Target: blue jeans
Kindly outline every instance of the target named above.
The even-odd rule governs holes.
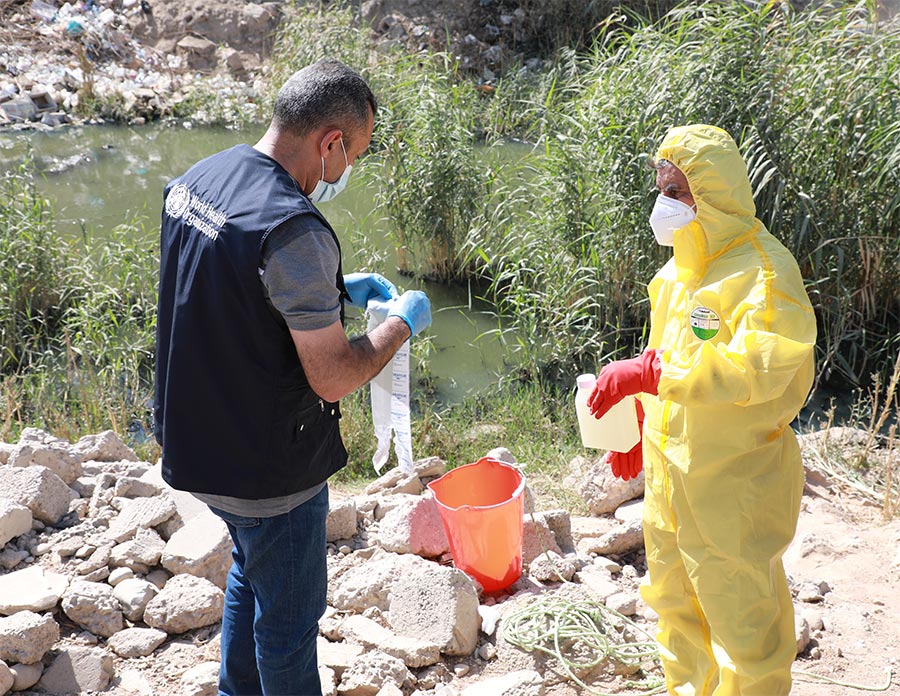
[[[289,513],[267,518],[241,517],[211,507],[213,512],[225,521],[234,543],[233,561],[227,580],[221,635],[220,696],[321,696],[316,646],[319,619],[325,610],[327,582],[325,525],[328,509],[328,489],[326,485],[321,492]]]

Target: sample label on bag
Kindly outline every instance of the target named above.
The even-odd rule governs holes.
[[[714,311],[704,307],[698,307],[693,310],[690,315],[690,325],[693,332],[696,337],[702,340],[708,340],[716,336],[720,327],[720,319]]]

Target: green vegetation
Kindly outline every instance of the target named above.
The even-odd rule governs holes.
[[[381,102],[372,152],[360,168],[363,182],[377,191],[378,208],[397,249],[396,263],[405,272],[443,283],[468,282],[494,304],[517,354],[519,382],[506,378],[494,391],[449,410],[419,401],[414,437],[417,454],[439,453],[454,464],[472,460],[499,442],[514,443],[518,457],[556,475],[556,463],[577,453],[564,376],[631,353],[644,342],[647,313],[645,285],[669,254],[654,244],[647,221],[655,194],[645,161],[670,125],[692,122],[715,123],[732,133],[744,151],[761,219],[799,260],[819,321],[819,383],[867,387],[873,373],[889,385],[900,336],[900,31],[875,22],[870,5],[794,11],[788,3],[689,3],[652,22],[637,13],[668,11],[668,3],[617,3],[615,13],[602,3],[543,2],[544,17],[575,17],[571,9],[598,14],[555,25],[534,23],[520,40],[550,56],[540,71],[508,64],[493,84],[481,84],[462,72],[451,54],[436,52],[407,53],[374,45],[349,8],[288,5],[269,75],[273,90],[297,68],[328,55],[360,68]],[[156,266],[153,250],[107,243],[100,251],[66,246],[53,236],[52,210],[35,196],[27,167],[4,178],[0,206],[2,397],[10,406],[0,437],[24,425],[44,425],[58,432],[77,434],[112,426],[122,433],[147,429]],[[354,465],[342,476],[351,481],[368,472],[371,447],[365,394],[347,400],[345,430]],[[892,404],[870,402],[869,430],[886,431],[897,417],[896,395]],[[212,94],[184,108],[216,108]],[[510,141],[526,143],[512,157]],[[273,95],[254,114],[267,114]]]
[[[159,270],[154,243],[116,241],[120,238],[139,239],[146,235],[127,234],[124,224],[97,248],[86,249],[67,243],[55,233],[52,209],[36,192],[29,162],[0,179],[0,290],[0,400],[4,405],[4,417],[0,424],[0,439],[8,440],[26,426],[45,427],[60,436],[73,438],[112,427],[131,440],[139,450],[151,451],[140,437],[149,427],[149,386],[151,379],[156,307],[155,278]]]

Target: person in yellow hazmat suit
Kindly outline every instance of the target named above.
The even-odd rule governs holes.
[[[628,394],[638,394],[644,413],[642,442],[630,453],[606,455],[615,474],[627,479],[645,469],[644,530],[649,579],[641,594],[659,616],[659,643],[669,693],[681,696],[780,696],[789,694],[796,647],[792,601],[781,558],[795,533],[804,479],[798,443],[790,425],[805,402],[813,380],[816,322],[796,260],[757,220],[746,166],[733,139],[724,130],[708,125],[690,125],[669,129],[654,160],[659,195],[649,221],[658,242],[673,247],[674,256],[650,282],[651,328],[648,350],[637,358],[609,363],[600,373],[588,403],[597,418]]]

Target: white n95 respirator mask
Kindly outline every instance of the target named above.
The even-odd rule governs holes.
[[[694,208],[674,198],[659,193],[649,219],[650,224],[658,244],[670,247],[674,245],[674,234],[676,230],[688,224],[696,218],[696,212]]]

